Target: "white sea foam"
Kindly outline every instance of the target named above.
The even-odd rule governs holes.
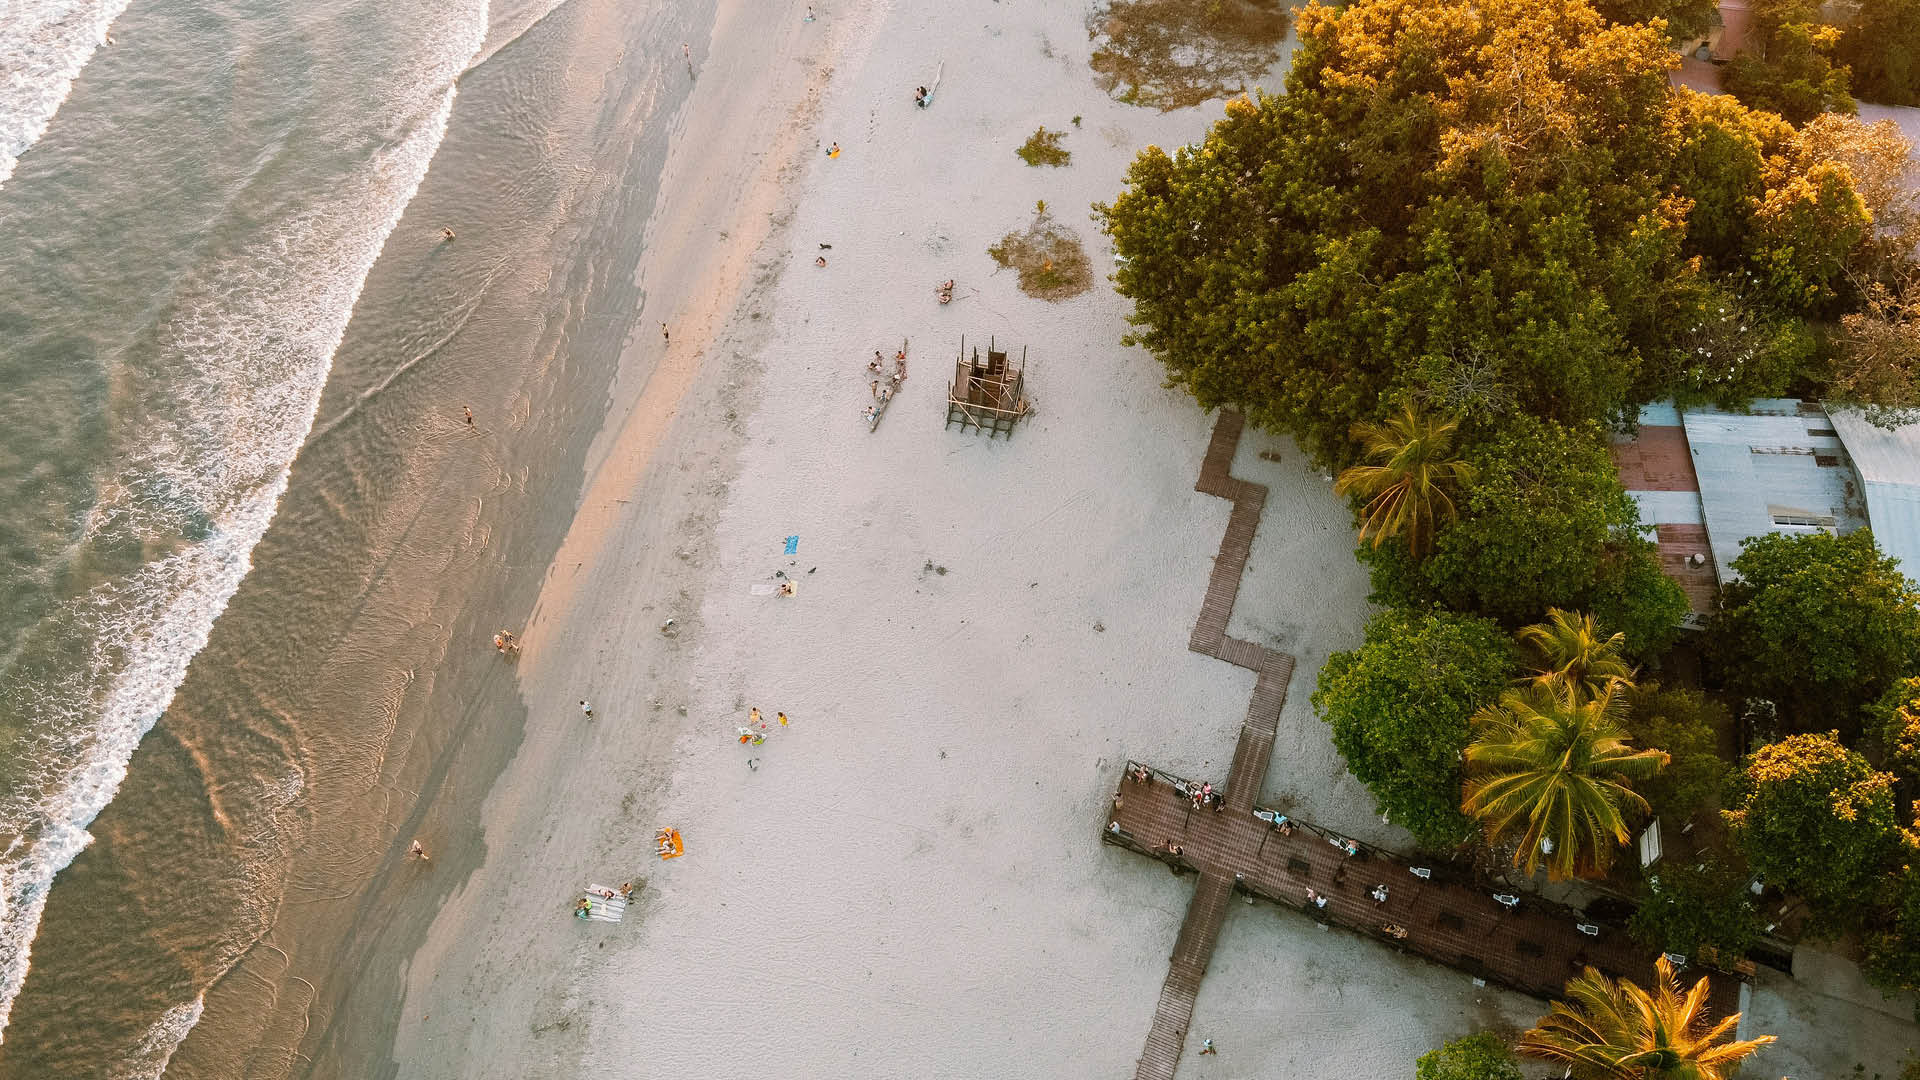
[[[159,1080],[180,1043],[198,1021],[204,1009],[204,993],[189,1001],[167,1010],[149,1029],[130,1057],[122,1063],[113,1075],[113,1080]]]
[[[206,273],[161,335],[161,348],[183,358],[188,375],[166,390],[175,397],[155,430],[141,432],[142,451],[119,481],[119,496],[96,513],[93,527],[192,506],[210,527],[206,536],[85,597],[77,616],[94,646],[90,664],[70,676],[70,708],[85,715],[47,718],[46,730],[63,730],[55,762],[63,773],[28,823],[0,823],[25,836],[0,856],[0,1040],[29,967],[29,952],[54,876],[92,841],[86,829],[119,787],[136,746],[166,708],[217,618],[250,568],[250,552],[263,536],[286,489],[291,463],[311,429],[320,394],[367,275],[423,179],[446,130],[455,96],[454,81],[477,54],[486,29],[486,6],[479,4],[452,55],[431,61],[396,98],[433,110],[351,179],[323,193],[311,208]],[[198,1005],[171,1010],[154,1029],[142,1054],[164,1063],[200,1015]]]
[[[50,121],[68,95],[74,81],[130,0],[0,0],[0,186],[11,176],[19,156],[43,135]]]

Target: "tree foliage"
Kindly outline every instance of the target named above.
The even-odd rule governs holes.
[[[1837,51],[1838,58],[1849,66],[1854,91],[1864,100],[1894,105],[1920,105],[1920,0],[1861,0],[1854,15],[1844,29]]]
[[[1492,622],[1440,612],[1425,614],[1389,609],[1372,618],[1359,649],[1333,654],[1322,668],[1311,703],[1332,729],[1333,740],[1351,770],[1372,792],[1378,809],[1413,834],[1423,846],[1438,849],[1454,847],[1471,835],[1471,824],[1460,811],[1461,755],[1470,738],[1468,720],[1477,708],[1497,697],[1513,673],[1514,653],[1510,640]]]
[[[1609,867],[1616,847],[1628,841],[1627,815],[1647,806],[1631,785],[1656,773],[1668,760],[1664,751],[1632,748],[1620,723],[1626,707],[1617,683],[1607,684],[1589,699],[1575,683],[1544,683],[1508,693],[1473,717],[1475,739],[1465,752],[1468,771],[1463,808],[1483,825],[1490,846],[1512,845],[1514,864],[1531,873],[1544,861],[1551,878],[1559,881],[1578,874],[1601,875]]]
[[[1438,535],[1432,555],[1416,564],[1391,547],[1361,554],[1372,567],[1377,598],[1408,605],[1439,603],[1520,626],[1551,608],[1582,609],[1607,603],[1617,612],[1644,624],[1626,593],[1639,562],[1653,563],[1652,545],[1638,533],[1638,507],[1622,488],[1601,431],[1596,424],[1565,425],[1516,416],[1507,426],[1476,444],[1468,457],[1475,479],[1461,491],[1461,520]],[[1685,596],[1668,580],[1665,586],[1649,582],[1655,618],[1674,623],[1685,610]]]
[[[1911,782],[1920,782],[1920,675],[1896,681],[1874,705],[1872,715],[1887,765],[1899,775]]]
[[[1749,384],[1774,391],[1807,350],[1803,315],[1846,305],[1846,255],[1864,237],[1869,218],[1838,164],[1793,151],[1793,130],[1778,118],[1669,86],[1672,51],[1656,27],[1608,23],[1582,1],[1353,0],[1337,9],[1311,3],[1299,13],[1299,43],[1283,96],[1236,100],[1201,142],[1169,153],[1151,146],[1135,160],[1120,196],[1098,210],[1119,254],[1115,285],[1134,302],[1132,341],[1147,346],[1204,406],[1240,406],[1255,423],[1290,431],[1320,461],[1341,465],[1354,458],[1348,430],[1412,403],[1467,419],[1466,443],[1520,413],[1572,425],[1619,415],[1628,403],[1686,390],[1689,369],[1705,366],[1707,385]],[[1685,314],[1719,310],[1731,296],[1755,317],[1717,329]],[[1718,333],[1721,354],[1700,365],[1703,332]]]
[[[1484,1031],[1453,1040],[1421,1056],[1416,1063],[1415,1080],[1524,1080],[1514,1053],[1507,1042],[1494,1033]]]
[[[1437,526],[1458,518],[1451,492],[1473,477],[1471,467],[1451,455],[1458,421],[1425,416],[1410,406],[1381,424],[1359,423],[1352,432],[1363,448],[1367,462],[1344,469],[1334,487],[1334,493],[1362,500],[1360,537],[1378,547],[1388,539],[1399,538],[1415,558],[1427,553]]]
[[[1867,287],[1862,309],[1842,316],[1831,387],[1833,400],[1862,407],[1868,420],[1886,427],[1896,427],[1920,418],[1920,278],[1892,288],[1876,281]]]
[[[1753,869],[1769,881],[1796,891],[1826,918],[1843,927],[1859,921],[1862,905],[1896,852],[1900,833],[1895,814],[1891,775],[1874,771],[1863,757],[1839,744],[1837,733],[1792,735],[1750,755],[1742,772],[1735,777],[1726,818]]]
[[[1840,41],[1840,30],[1818,22],[1818,0],[1752,0],[1749,6],[1751,18],[1747,47],[1726,66],[1722,81],[1725,89],[1749,106],[1777,113],[1799,125],[1826,111],[1853,112],[1855,108],[1848,88],[1847,68],[1834,64],[1833,55]]]
[[[1696,861],[1662,861],[1643,877],[1637,898],[1638,906],[1629,924],[1629,931],[1650,948],[1695,958],[1712,953],[1723,965],[1735,962],[1758,940],[1760,929],[1753,895],[1748,887],[1748,878],[1741,868],[1709,853]]]
[[[1739,1062],[1775,1039],[1770,1034],[1743,1041],[1729,1040],[1737,1032],[1740,1013],[1714,1020],[1705,1013],[1710,986],[1704,977],[1682,995],[1672,965],[1663,957],[1656,960],[1656,983],[1650,992],[1625,979],[1614,981],[1590,966],[1565,984],[1568,1001],[1556,1001],[1536,1026],[1523,1034],[1517,1047],[1522,1054],[1572,1066],[1577,1076],[1623,1080],[1727,1080],[1737,1071]]]
[[[1719,808],[1721,795],[1734,770],[1721,756],[1720,748],[1730,736],[1733,720],[1727,707],[1692,688],[1665,688],[1655,681],[1628,690],[1627,730],[1638,745],[1663,749],[1671,756],[1667,768],[1636,785],[1655,816],[1662,818],[1670,829],[1682,828],[1702,811]]]
[[[1636,670],[1620,656],[1626,642],[1624,633],[1603,633],[1592,616],[1553,608],[1548,610],[1546,621],[1521,628],[1514,636],[1527,655],[1527,664],[1537,684],[1592,699],[1616,684],[1631,684]]]
[[[1851,734],[1860,731],[1860,707],[1878,698],[1895,679],[1913,672],[1920,659],[1920,593],[1892,559],[1881,555],[1869,531],[1863,529],[1840,537],[1824,532],[1800,535],[1769,533],[1746,540],[1731,567],[1740,577],[1722,588],[1720,612],[1707,643],[1719,673],[1736,692],[1774,700],[1794,731],[1833,726]]]
[[[1596,0],[1594,7],[1604,18],[1616,23],[1649,23],[1658,18],[1665,21],[1669,38],[1677,43],[1699,37],[1711,27],[1717,13],[1716,0]]]
[[[1908,860],[1889,884],[1890,902],[1864,937],[1863,972],[1871,983],[1886,992],[1920,992],[1920,853],[1910,842],[1906,852]]]

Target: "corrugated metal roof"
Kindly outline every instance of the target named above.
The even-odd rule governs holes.
[[[1831,422],[1845,444],[1863,482],[1867,514],[1877,542],[1883,552],[1899,559],[1904,573],[1920,581],[1920,423],[1889,430],[1871,425],[1858,409],[1830,409]]]
[[[1635,490],[1628,493],[1638,503],[1642,527],[1663,524],[1704,524],[1701,498],[1696,491],[1669,491]]]
[[[1755,402],[1752,407],[1758,415],[1731,414],[1711,409],[1690,409],[1683,418],[1699,488],[1706,529],[1718,576],[1723,584],[1734,576],[1731,565],[1744,539],[1770,532],[1805,532],[1819,527],[1843,534],[1868,523],[1846,450],[1825,413],[1809,403],[1778,399]]]

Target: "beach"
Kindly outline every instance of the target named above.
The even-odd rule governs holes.
[[[0,1077],[1101,1077],[1133,1074],[1195,883],[1100,839],[1126,761],[1222,783],[1254,689],[1254,673],[1188,648],[1232,507],[1194,487],[1215,421],[1125,337],[1130,306],[1106,280],[1114,257],[1089,208],[1114,197],[1139,150],[1197,142],[1224,101],[1164,112],[1115,100],[1095,82],[1088,8],[1012,1],[446,3],[449,30],[399,118],[365,122],[423,155],[397,172],[381,139],[340,171],[391,180],[331,311],[339,333],[301,369],[309,394],[273,417],[285,452],[260,464],[267,508],[166,688],[121,730],[118,795],[69,827],[34,945],[0,1050]],[[1524,1029],[1546,1005],[1272,906],[1234,898],[1195,1006],[1181,1077],[1406,1076],[1420,1054],[1471,1031]],[[1412,850],[1343,763],[1308,701],[1327,655],[1357,645],[1371,609],[1349,509],[1290,439],[1247,429],[1230,472],[1269,489],[1227,633],[1297,658],[1258,802],[1374,845]],[[58,176],[112,141],[85,126],[173,13],[103,4],[120,50],[90,61],[61,110],[0,190],[0,226],[33,224],[6,199],[56,203]],[[1000,438],[945,421],[955,357],[990,345],[1023,366],[1032,413]],[[1092,262],[1092,288],[1061,300],[1036,299],[988,251],[1041,216],[1075,236]],[[1791,1028],[1794,1066],[1858,1059],[1891,1072],[1911,1025],[1879,1015],[1872,1040]],[[1856,986],[1828,996],[1768,975],[1753,993],[1768,1023],[1849,1014]],[[352,56],[357,8],[263,6],[276,41],[304,42],[320,22]],[[619,923],[572,917],[585,889],[634,887]],[[1038,127],[1060,133],[1064,167],[1030,167],[1015,153]],[[906,369],[876,426],[875,353],[888,374],[899,351]],[[243,145],[228,151],[235,188],[268,188]],[[685,855],[656,857],[660,828],[678,829]],[[295,146],[317,119],[272,128]],[[490,644],[501,628],[519,636],[511,658]],[[1289,47],[1260,82],[1278,91]]]
[[[1253,677],[1185,648],[1228,506],[1192,490],[1211,420],[1163,382],[1151,357],[1120,345],[1126,307],[1105,284],[1058,304],[1025,297],[985,250],[1046,202],[1103,267],[1111,254],[1082,209],[1112,195],[1138,147],[1196,139],[1219,105],[1164,114],[1115,103],[1090,82],[1081,14],[979,2],[920,12],[819,4],[806,32],[837,51],[790,168],[777,171],[780,207],[729,309],[694,331],[674,316],[669,357],[697,349],[698,369],[641,398],[597,440],[600,463],[534,608],[517,669],[528,734],[481,811],[486,854],[440,909],[407,970],[392,1061],[405,1076],[530,1075],[1125,1075],[1139,1052],[1192,882],[1097,842],[1120,765],[1130,755],[1194,775],[1223,775]],[[1195,1017],[1222,1052],[1193,1066],[1196,1075],[1387,1074],[1454,1034],[1532,1020],[1536,1004],[1265,907],[1236,907]],[[1391,841],[1306,703],[1319,661],[1357,640],[1367,593],[1344,508],[1290,443],[1250,434],[1234,471],[1273,486],[1232,632],[1300,655],[1267,794],[1363,838]],[[962,339],[1024,352],[1035,415],[1004,440],[943,426],[946,384]],[[910,376],[871,434],[859,413],[871,399],[865,362],[906,340]],[[640,881],[636,901],[618,926],[567,917],[582,888]],[[1068,168],[1030,169],[1012,151],[1039,125],[1067,132]],[[688,854],[657,861],[652,836],[664,824],[681,829]],[[741,746],[734,733],[756,706],[771,724],[764,744]],[[911,102],[945,60],[932,108]],[[798,583],[792,598],[764,594],[778,571]],[[956,299],[940,306],[934,286],[951,277]]]

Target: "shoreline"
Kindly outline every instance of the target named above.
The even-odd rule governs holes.
[[[1142,754],[1203,776],[1224,768],[1252,682],[1185,647],[1226,511],[1192,489],[1210,420],[1163,384],[1152,357],[1118,345],[1126,308],[1106,285],[1057,306],[1022,296],[984,251],[1044,201],[1067,209],[1109,196],[1138,148],[1191,141],[1219,105],[1161,115],[1111,101],[1091,83],[1079,13],[963,0],[934,12],[888,10],[839,58],[810,118],[845,154],[830,163],[789,123],[793,168],[771,160],[782,203],[757,257],[732,256],[742,299],[688,325],[722,325],[702,368],[671,357],[646,390],[621,382],[575,519],[546,576],[519,666],[528,740],[486,796],[485,855],[406,962],[407,992],[391,1057],[409,1077],[556,1074],[859,1076],[1106,1075],[1137,1055],[1189,887],[1097,842],[1116,762]],[[1236,912],[1198,1012],[1257,1076],[1325,1060],[1388,1071],[1467,1027],[1531,1019],[1515,996],[1467,989],[1451,974]],[[1315,661],[1295,676],[1299,711],[1323,652],[1347,646],[1367,591],[1339,502],[1288,443],[1250,435],[1235,468],[1275,491],[1256,568],[1285,582],[1333,566],[1308,612],[1252,634]],[[1030,344],[1029,377],[1040,410],[1008,441],[939,429],[946,363],[961,334]],[[908,337],[913,375],[877,432],[858,422],[866,357]],[[1339,770],[1322,725],[1289,707],[1281,786]],[[642,880],[623,924],[580,923],[566,914],[580,888]],[[1072,168],[1027,170],[1012,152],[1037,124],[1068,129]],[[752,752],[730,736],[750,705],[795,719]],[[1344,788],[1328,823],[1377,836],[1377,817]],[[1341,1015],[1363,1002],[1397,1018],[1362,1047]],[[651,283],[635,341],[681,316]],[[793,600],[755,596],[749,586],[778,567],[803,583]],[[683,828],[688,857],[655,861],[650,836],[661,823]],[[935,109],[915,111],[909,91],[947,61]],[[1061,215],[1102,266],[1105,242],[1071,210]],[[936,304],[932,283],[960,279],[954,305]],[[837,5],[815,5],[829,28],[852,21]],[[1275,971],[1291,972],[1292,989],[1266,1000]],[[725,180],[705,186],[717,204],[738,195]],[[782,557],[780,538],[799,534],[799,554]],[[1259,996],[1258,1017],[1229,1003]]]
[[[516,879],[544,799],[526,800],[527,791],[552,794],[579,768],[577,697],[588,692],[597,710],[588,738],[600,743],[623,718],[605,689],[575,690],[605,668],[603,647],[588,656],[575,646],[613,618],[627,636],[659,643],[647,664],[672,666],[680,636],[696,633],[701,541],[741,441],[738,425],[711,420],[750,407],[754,355],[764,343],[768,321],[756,302],[779,273],[778,245],[798,196],[790,183],[815,148],[808,139],[836,59],[863,31],[859,20],[841,12],[777,35],[764,33],[745,0],[723,0],[709,44],[694,51],[694,91],[672,128],[674,144],[644,236],[645,254],[635,288],[647,298],[619,364],[606,421],[589,445],[587,478],[566,533],[545,572],[525,629],[517,673],[531,723],[528,737],[493,782],[479,815],[489,853],[471,866],[404,965],[407,987],[389,1051],[409,1075],[468,1075],[446,1044],[455,1039],[475,1061],[492,1059],[483,1031],[451,1032],[430,1020],[464,1004],[469,991],[436,986],[435,972],[507,909],[533,915],[535,940],[573,931],[573,921],[546,918],[566,898],[547,877]],[[556,865],[580,864],[577,876],[620,877],[577,852],[616,846],[618,837],[596,836],[593,822],[542,857],[543,874],[566,876]],[[558,989],[546,977],[502,991],[518,1004],[492,1003],[487,1010],[534,1016]],[[668,587],[646,590],[638,611],[608,612],[604,580],[663,579]],[[643,708],[649,755],[679,737],[677,713],[652,704]],[[656,797],[644,773],[613,780],[623,816]],[[783,96],[783,66],[802,65],[801,91]],[[809,29],[832,34],[830,48],[806,53]],[[699,144],[730,145],[737,154],[698,155]],[[677,610],[676,632],[668,637],[654,628]],[[664,350],[651,333],[663,321],[672,332]],[[635,379],[648,355],[659,358]]]

